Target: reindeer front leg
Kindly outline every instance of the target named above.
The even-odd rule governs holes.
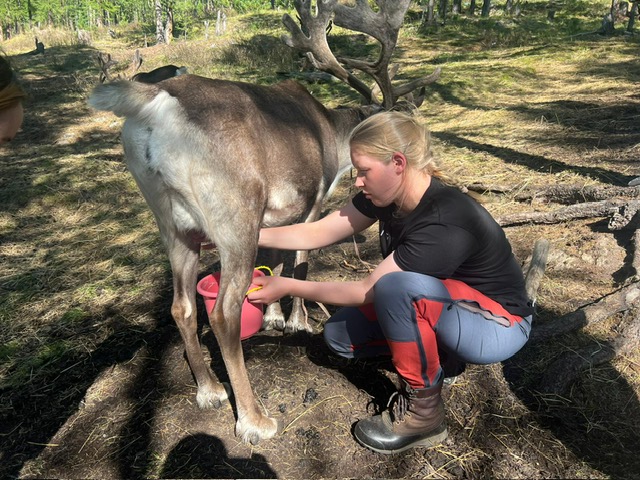
[[[228,399],[228,394],[225,388],[215,377],[209,366],[205,362],[197,332],[196,286],[199,255],[199,244],[191,243],[187,240],[179,237],[175,237],[167,241],[168,251],[173,274],[173,284],[174,294],[171,312],[180,332],[184,344],[189,365],[196,380],[198,388],[196,399],[199,407],[203,409],[214,408],[219,408],[224,401]]]
[[[266,306],[263,321],[263,330],[270,330],[275,329],[281,331],[285,330],[285,318],[279,300],[278,302],[274,302]],[[282,274],[283,266],[283,257],[281,251],[274,249],[269,249],[269,263],[268,265],[271,269],[274,276]]]
[[[312,334],[313,330],[309,324],[306,312],[303,305],[304,299],[297,297],[293,297],[293,301],[291,313],[285,325],[284,329],[285,333],[294,333],[298,331],[306,331]],[[294,270],[294,278],[305,280],[308,272],[308,251],[297,251],[296,254]]]
[[[290,315],[286,320],[281,307],[280,302],[273,302],[266,307],[263,322],[263,330],[270,330],[275,329],[289,333],[294,333],[300,331],[306,331],[312,334],[313,330],[309,325],[303,304],[303,299],[297,297],[293,297],[292,308]],[[294,278],[303,280],[306,279],[308,268],[308,251],[297,251],[295,256],[294,273]],[[283,261],[281,252],[275,248],[270,251],[270,266],[274,275],[281,275],[283,268]]]

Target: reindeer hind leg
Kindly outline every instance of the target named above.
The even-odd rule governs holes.
[[[199,407],[203,409],[214,408],[219,408],[228,397],[228,393],[225,387],[215,377],[209,366],[205,362],[197,331],[196,285],[199,254],[199,244],[192,244],[175,237],[169,244],[169,256],[173,273],[173,285],[174,293],[171,313],[181,334],[190,368],[195,378],[198,388],[196,398]]]
[[[251,278],[257,251],[257,223],[254,231],[248,226],[252,223],[247,218],[247,222],[240,222],[235,225],[234,233],[236,241],[231,242],[227,245],[218,245],[221,257],[221,283],[217,301],[209,321],[216,337],[233,389],[237,413],[236,434],[246,442],[257,444],[260,440],[273,437],[278,432],[278,425],[276,421],[265,414],[262,408],[258,403],[251,387],[244,359],[240,336],[241,309]],[[246,239],[245,243],[241,239]]]

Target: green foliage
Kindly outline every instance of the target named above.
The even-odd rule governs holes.
[[[16,365],[12,375],[4,379],[0,384],[0,388],[14,387],[25,383],[31,381],[39,376],[45,374],[48,366],[60,361],[71,352],[70,350],[71,346],[69,340],[54,340],[39,346],[33,355]],[[4,361],[11,360],[18,350],[18,340],[13,340],[0,350],[0,361]]]
[[[154,2],[150,0],[3,0],[0,4],[0,24],[4,30],[20,25],[23,30],[35,26],[41,28],[46,26],[76,29],[91,29],[105,25],[110,27],[132,23],[144,24],[153,31],[155,24]],[[293,0],[274,0],[272,5],[272,0],[160,0],[164,11],[171,9],[174,15],[176,33],[185,34],[191,38],[202,30],[204,21],[215,22],[218,12],[244,14],[269,10],[273,7],[278,11],[293,9]],[[505,4],[495,2],[490,15],[482,20],[511,19],[518,22],[525,22],[534,17],[546,28],[565,28],[569,34],[583,30],[585,22],[598,26],[602,16],[610,6],[609,0],[566,0],[558,3],[554,22],[544,22],[546,12],[549,8],[549,2],[545,0],[534,2],[518,2],[521,14],[515,17],[504,11]],[[462,14],[455,17],[449,12],[447,16],[447,24],[458,22],[463,24],[472,23],[480,18],[478,11],[474,17],[467,16],[469,3],[463,2]],[[409,16],[420,17],[427,4],[426,0],[415,1]],[[437,31],[439,26],[423,27],[424,32]]]
[[[4,362],[9,360],[15,355],[19,353],[21,345],[18,339],[13,339],[7,342],[0,345],[0,362]]]

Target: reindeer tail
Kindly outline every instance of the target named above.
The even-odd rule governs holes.
[[[175,109],[177,101],[167,93],[154,85],[127,81],[116,81],[111,83],[100,84],[93,91],[88,100],[88,104],[97,110],[110,111],[121,117],[132,118],[145,123],[151,123],[162,122],[170,112],[166,111]]]

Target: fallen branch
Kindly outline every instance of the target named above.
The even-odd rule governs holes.
[[[544,323],[539,325],[534,324],[534,327],[531,332],[531,342],[541,342],[554,336],[570,332],[602,321],[614,314],[628,310],[640,304],[640,282],[636,281],[613,293],[603,297],[599,300],[591,304],[582,307],[570,313]]]
[[[636,310],[630,321],[626,323],[619,335],[610,343],[598,343],[573,352],[566,352],[559,357],[547,368],[539,384],[539,390],[543,393],[550,394],[563,395],[577,379],[583,371],[612,360],[617,356],[627,354],[638,348],[640,341],[640,317]]]
[[[640,198],[640,187],[596,186],[572,185],[552,185],[542,188],[528,189],[517,194],[514,198],[519,201],[531,201],[535,203],[551,203],[570,204],[586,202],[593,202],[615,198]]]
[[[563,222],[570,220],[599,217],[606,217],[615,214],[619,208],[629,203],[623,200],[614,199],[602,201],[578,204],[565,207],[549,212],[528,212],[512,214],[496,218],[496,220],[502,227],[515,226],[525,224],[551,224]]]
[[[640,185],[629,186],[567,185],[532,186],[524,187],[508,185],[491,185],[478,182],[465,186],[469,190],[483,194],[490,193],[507,194],[517,192],[514,196],[515,200],[520,202],[543,203],[556,203],[568,205],[587,202],[594,202],[616,198],[640,198]]]
[[[500,193],[504,194],[513,192],[517,188],[512,185],[488,185],[480,182],[476,182],[472,184],[466,185],[466,189],[472,191],[483,194],[486,193]]]
[[[608,226],[609,230],[621,230],[625,228],[630,228],[637,229],[640,223],[638,212],[640,209],[640,200],[632,200],[618,208],[618,211],[613,214],[609,221]]]

